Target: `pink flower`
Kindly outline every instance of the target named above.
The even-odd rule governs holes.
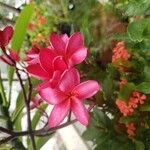
[[[39,54],[35,53],[31,53],[34,49],[32,49],[30,53],[27,54],[27,58],[28,56],[30,59],[30,61],[26,63],[28,63],[27,71],[33,76],[37,78],[42,80],[46,80],[57,79],[60,77],[64,70],[65,70],[72,67],[77,64],[81,63],[86,57],[87,53],[87,48],[84,47],[84,45],[83,37],[79,32],[75,33],[69,38],[66,34],[62,35],[58,35],[54,33],[50,35],[51,46],[48,48],[41,48]],[[31,58],[32,56],[32,60]],[[34,60],[33,58],[34,56]]]
[[[10,26],[6,26],[8,27],[4,28],[4,30],[0,30],[0,47],[3,48],[8,45],[9,42],[12,37],[13,33],[13,28]]]
[[[96,81],[90,80],[80,83],[80,77],[78,72],[76,69],[72,68],[72,69],[65,71],[60,81],[55,89],[50,87],[45,88],[40,90],[39,93],[41,97],[42,98],[48,103],[54,105],[54,107],[50,115],[49,120],[49,127],[54,127],[59,125],[64,119],[67,115],[70,110],[72,111],[78,120],[78,121],[84,125],[88,125],[89,120],[89,116],[88,111],[86,108],[83,104],[83,100],[84,100],[91,97],[97,93],[100,89],[100,87],[98,83]]]
[[[48,81],[61,75],[62,72],[67,69],[66,63],[62,60],[62,57],[58,56],[54,53],[52,49],[48,48],[44,48],[40,49],[40,51],[39,56],[33,55],[37,57],[35,65],[32,60],[32,63],[29,63],[29,66],[26,68],[29,73],[33,76],[37,78],[42,80],[46,80]]]
[[[25,61],[30,65],[39,63],[39,57],[40,49],[37,45],[33,45],[33,46],[30,50],[26,52],[26,57]]]
[[[87,49],[84,45],[84,39],[81,33],[80,32],[76,32],[70,37],[67,36],[67,34],[59,35],[58,35],[54,33],[51,34],[50,39],[51,46],[54,50],[54,51],[57,55],[62,56],[63,60],[67,63],[68,67],[71,67],[82,62],[86,57],[87,55]]]

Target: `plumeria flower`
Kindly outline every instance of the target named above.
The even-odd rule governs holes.
[[[28,67],[26,68],[29,73],[33,76],[39,79],[47,81],[53,80],[61,75],[62,72],[67,69],[67,66],[60,56],[58,56],[54,53],[52,49],[48,48],[43,48],[41,49],[40,50],[40,51],[37,62],[35,64],[33,63],[28,65]]]
[[[43,99],[48,103],[54,105],[54,107],[50,115],[48,125],[49,123],[49,127],[54,127],[59,125],[64,119],[67,115],[70,110],[73,112],[79,122],[84,125],[88,125],[89,120],[89,116],[88,111],[82,102],[86,99],[91,97],[97,93],[100,89],[100,88],[99,84],[95,81],[94,80],[90,80],[80,83],[80,77],[78,72],[76,69],[72,68],[64,72],[63,76],[62,77],[56,88],[54,88],[48,87],[40,90],[39,93],[42,99]]]
[[[84,47],[84,43],[83,36],[78,32],[76,33],[75,33],[69,38],[66,34],[62,35],[58,35],[54,33],[50,36],[51,45],[49,48],[45,48],[41,49],[39,53],[39,57],[36,55],[38,54],[34,55],[32,53],[27,54],[27,56],[31,58],[31,56],[34,57],[38,58],[35,64],[31,64],[31,62],[28,63],[27,71],[33,76],[39,79],[46,80],[50,80],[53,76],[53,74],[56,70],[58,75],[59,74],[68,68],[72,67],[75,65],[80,63],[86,58],[87,54],[87,48]],[[34,49],[31,51],[32,52]]]
[[[59,35],[58,35],[54,33],[51,34],[50,39],[51,46],[54,50],[54,51],[57,55],[62,56],[62,57],[68,66],[69,67],[71,67],[82,62],[86,57],[87,55],[87,49],[84,45],[84,39],[81,33],[80,32],[76,32],[70,37],[67,36],[67,34]]]
[[[30,50],[26,52],[26,59],[25,60],[28,65],[36,64],[39,63],[39,57],[40,49],[37,45],[33,45],[33,46]]]
[[[3,48],[8,45],[9,42],[13,35],[13,28],[10,26],[8,26],[2,30],[0,30],[0,47]]]

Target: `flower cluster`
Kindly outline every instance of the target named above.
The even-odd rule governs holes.
[[[97,93],[100,89],[99,85],[95,80],[90,80],[80,83],[80,76],[78,71],[74,66],[80,63],[86,58],[87,54],[87,49],[84,45],[83,35],[78,32],[69,37],[65,34],[63,35],[59,35],[52,33],[50,37],[50,46],[46,48],[41,48],[33,47],[27,54],[26,61],[28,65],[26,69],[30,75],[34,77],[43,81],[41,84],[36,87],[36,89],[43,100],[49,104],[54,105],[53,109],[50,115],[48,123],[50,127],[58,126],[64,119],[71,110],[81,124],[88,125],[89,119],[89,115],[87,110],[83,103],[84,100],[91,97]]]
[[[129,59],[130,57],[130,55],[125,47],[125,46],[124,42],[118,42],[116,46],[113,50],[112,62],[115,62],[121,60],[121,61],[125,61]]]
[[[145,100],[147,99],[146,95],[143,94],[139,92],[135,91],[134,91],[127,101],[126,103],[125,101],[118,99],[116,100],[116,104],[118,107],[121,113],[123,113],[124,116],[128,116],[133,115],[131,114],[135,111],[134,110],[139,106],[137,105],[144,104]]]
[[[130,123],[126,125],[127,131],[129,137],[134,137],[135,135],[135,133],[136,129],[134,123]]]

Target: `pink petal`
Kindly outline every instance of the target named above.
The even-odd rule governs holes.
[[[9,42],[13,35],[13,31],[14,32],[12,27],[11,26],[7,26],[3,31],[3,35],[4,45],[5,47]]]
[[[48,81],[46,81],[41,83],[35,87],[35,90],[39,91],[48,87],[51,87],[51,83]]]
[[[67,44],[69,40],[69,38],[67,34],[62,34],[64,35],[60,35],[61,38],[65,44]]]
[[[44,100],[50,104],[54,104],[52,105],[58,104],[65,100],[66,98],[66,96],[62,93],[64,92],[59,91],[61,90],[50,88],[52,87],[48,87],[44,89],[41,89],[39,92],[39,94],[43,100]]]
[[[40,61],[41,65],[45,71],[50,72],[52,72],[53,71],[52,62],[55,56],[56,56],[53,52],[52,50],[51,52],[51,50],[47,48],[42,48],[44,49],[41,49],[39,56]]]
[[[82,34],[79,32],[74,33],[70,38],[69,41],[67,48],[67,53],[69,56],[73,54],[76,50],[82,47],[83,47],[84,43],[84,39]]]
[[[83,62],[87,55],[87,48],[83,48],[85,47],[78,49],[72,54],[72,55],[69,60],[69,65],[72,66],[73,66],[82,62],[82,60]]]
[[[70,101],[68,100],[69,101],[65,101],[57,105],[55,105],[50,115],[49,119],[48,124],[50,128],[57,126],[62,122],[67,115],[70,109]]]
[[[54,71],[52,79],[50,80],[51,88],[55,88],[58,84],[61,78],[62,74],[62,72],[58,70],[56,71]]]
[[[19,53],[15,52],[15,51],[11,49],[9,50],[10,54],[10,57],[14,60],[18,62],[20,60]]]
[[[26,69],[28,73],[29,71],[29,75],[30,73],[33,77],[43,80],[47,80],[51,78],[52,74],[50,74],[44,70],[42,69],[44,68],[40,68],[42,67],[38,64],[33,64],[35,65],[29,65]]]
[[[74,87],[80,83],[80,79],[79,72],[78,73],[77,69],[73,68],[71,69],[66,71],[62,77],[60,82],[59,85],[58,84],[60,90],[64,92],[66,92],[71,91]]]
[[[64,71],[65,70],[68,68],[67,65],[61,56],[57,56],[53,61],[53,66],[54,70]]]
[[[55,50],[59,55],[64,55],[65,53],[65,49],[66,45],[59,35],[58,35],[54,33],[52,33],[50,37],[50,40],[51,44]]]
[[[79,122],[84,125],[87,126],[89,122],[89,116],[88,111],[80,100],[76,98],[74,98],[73,100],[72,98],[71,105],[71,109],[74,114]]]
[[[83,100],[84,99],[89,98],[96,94],[100,89],[100,85],[98,84],[99,83],[93,80],[89,80],[84,82],[83,82],[76,86],[73,90],[74,92],[78,94],[78,98]]]

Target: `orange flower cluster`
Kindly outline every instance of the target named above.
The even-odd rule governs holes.
[[[135,131],[136,129],[133,123],[130,123],[126,125],[127,129],[128,136],[130,137],[134,137],[135,135]]]
[[[129,59],[130,57],[130,55],[125,47],[125,46],[124,42],[118,42],[116,46],[113,50],[112,62],[115,62],[120,60],[124,60],[125,61]]]
[[[122,100],[118,99],[116,100],[116,104],[118,107],[121,113],[123,113],[124,116],[128,116],[132,115],[133,111],[134,113],[135,108],[139,107],[137,106],[144,103],[147,97],[145,97],[147,96],[139,92],[135,91],[133,92],[132,93],[132,94],[129,99],[128,102],[126,102]]]

